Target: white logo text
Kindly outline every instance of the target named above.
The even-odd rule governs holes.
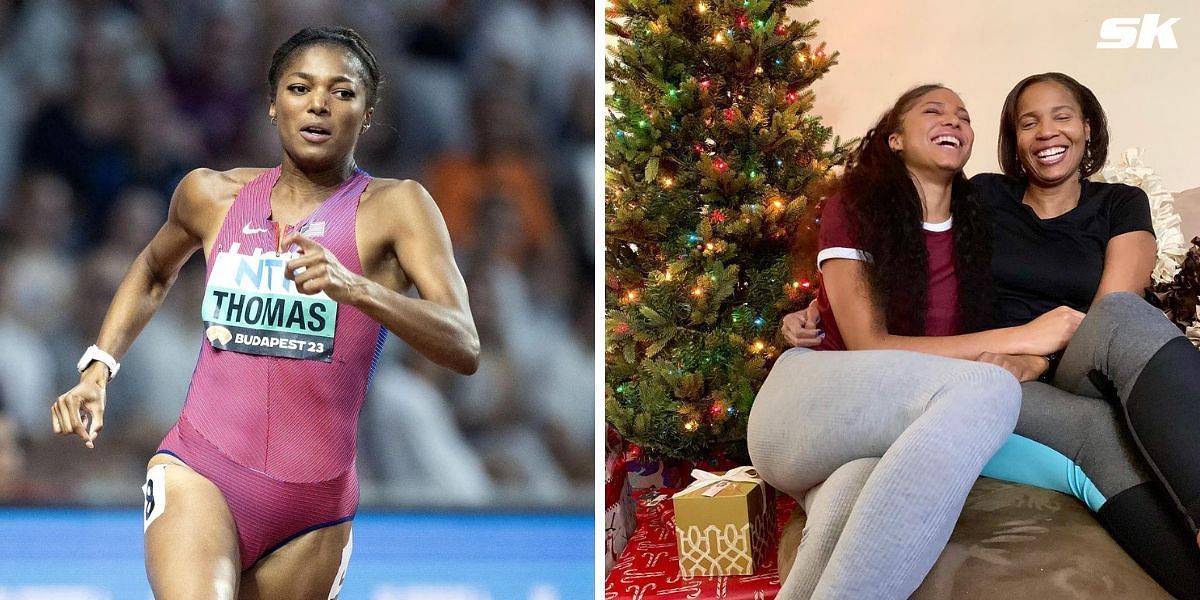
[[[1168,18],[1165,22],[1159,23],[1160,14],[1152,13],[1137,17],[1110,18],[1103,21],[1100,30],[1100,41],[1096,43],[1096,48],[1108,49],[1113,48],[1127,48],[1136,47],[1142,49],[1153,48],[1156,42],[1160,48],[1178,48],[1172,27],[1181,18]]]

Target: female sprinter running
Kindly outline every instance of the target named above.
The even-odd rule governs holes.
[[[156,598],[327,599],[337,597],[351,549],[351,522],[359,500],[354,458],[357,417],[387,330],[438,364],[468,375],[477,368],[479,346],[463,280],[454,262],[444,223],[431,197],[415,182],[373,178],[355,165],[357,139],[369,129],[381,79],[375,58],[359,34],[344,28],[308,28],[297,33],[276,50],[269,71],[269,117],[278,129],[283,152],[282,164],[273,168],[236,168],[221,173],[199,168],[185,176],[173,195],[167,221],[133,263],[110,305],[97,340],[80,361],[81,382],[54,402],[50,414],[55,433],[80,435],[91,448],[102,428],[106,383],[118,373],[118,361],[159,306],[183,263],[199,248],[208,260],[202,315],[205,335],[182,414],[149,462],[145,488],[145,542],[147,575]],[[410,285],[418,288],[419,300],[402,294]]]

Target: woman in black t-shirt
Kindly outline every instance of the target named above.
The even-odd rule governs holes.
[[[982,174],[971,179],[982,202],[991,209],[993,224],[993,269],[997,326],[1019,325],[1063,303],[1088,313],[1065,351],[1049,357],[1006,357],[1007,366],[1031,369],[1050,385],[1033,382],[1023,384],[1023,410],[1014,434],[1044,445],[1040,453],[1050,450],[1069,456],[1094,484],[1091,497],[1080,494],[1117,541],[1172,594],[1184,598],[1200,597],[1200,553],[1195,536],[1200,517],[1200,442],[1189,433],[1200,420],[1200,354],[1162,314],[1142,299],[1157,258],[1147,194],[1133,186],[1087,181],[1104,166],[1109,135],[1103,109],[1091,90],[1065,74],[1047,73],[1024,78],[1008,95],[1001,116],[998,154],[1004,175]],[[1027,444],[1024,452],[999,453],[983,474],[1010,479],[1016,465],[1040,460]],[[1111,431],[1115,421],[1119,437],[1107,447],[1124,447],[1117,453],[1095,450],[1094,431]]]
[[[993,223],[992,272],[995,284],[995,327],[1022,325],[1057,306],[1066,305],[1088,313],[1065,350],[1053,356],[989,355],[980,359],[1002,365],[1022,381],[1022,410],[1013,436],[982,471],[984,475],[1073,493],[1095,511],[1099,520],[1135,560],[1175,597],[1200,598],[1200,550],[1193,536],[1200,518],[1200,441],[1190,432],[1200,420],[1200,354],[1160,312],[1140,298],[1150,281],[1156,253],[1147,195],[1132,186],[1086,181],[1104,165],[1109,138],[1103,108],[1090,90],[1062,73],[1046,73],[1022,79],[1008,95],[1001,115],[999,157],[1004,174],[980,174],[972,179],[978,197],[991,211]],[[814,308],[785,316],[783,333],[794,345],[811,345],[818,340]]]

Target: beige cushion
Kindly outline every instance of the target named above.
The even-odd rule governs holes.
[[[976,600],[1029,600],[1049,598],[1168,600],[1172,598],[1119,547],[1080,501],[1060,493],[981,477],[972,490],[950,541],[913,600],[947,600],[965,598]],[[785,569],[793,563],[805,518],[802,510],[796,510],[785,526],[779,545],[781,580],[786,577]]]
[[[1188,244],[1195,237],[1200,236],[1200,188],[1193,189],[1175,193],[1174,207],[1182,219],[1181,230],[1185,240]]]

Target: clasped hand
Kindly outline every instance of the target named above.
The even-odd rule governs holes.
[[[784,316],[782,323],[781,332],[788,343],[795,347],[811,347],[820,344],[824,339],[824,331],[819,328],[820,316],[814,299],[806,309],[790,313]]]
[[[292,233],[283,239],[282,244],[287,248],[294,244],[299,248],[300,256],[288,262],[285,268],[284,276],[295,283],[298,291],[303,294],[310,295],[323,292],[330,298],[339,303],[348,303],[356,287],[361,284],[361,277],[343,266],[332,252],[310,239],[298,233]]]

